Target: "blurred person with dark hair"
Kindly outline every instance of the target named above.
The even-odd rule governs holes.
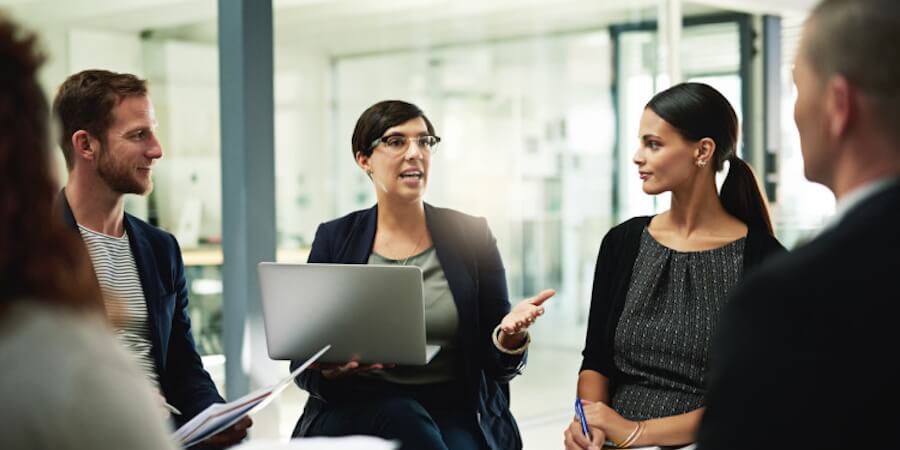
[[[687,444],[693,442],[704,411],[710,344],[729,290],[745,275],[773,255],[785,251],[774,236],[768,210],[751,168],[737,156],[739,120],[727,99],[715,89],[703,83],[681,83],[655,95],[645,107],[639,126],[639,146],[633,159],[646,194],[672,193],[671,208],[658,215],[633,218],[611,229],[604,238],[597,259],[583,362],[578,378],[578,396],[582,401],[590,435],[586,437],[577,417],[563,434],[566,449],[599,449],[606,439],[619,447]],[[730,164],[721,192],[717,192],[715,175]]]
[[[0,375],[0,440],[2,447],[19,450],[40,449],[175,449],[161,411],[150,386],[133,361],[119,346],[104,315],[101,293],[82,243],[62,225],[52,205],[58,188],[52,175],[47,104],[34,75],[43,60],[35,51],[35,36],[22,33],[15,25],[0,16],[0,126],[0,359],[5,363]]]
[[[413,265],[423,270],[426,329],[427,342],[441,345],[441,351],[425,366],[360,365],[357,361],[330,365],[320,364],[298,376],[298,385],[311,394],[295,431],[295,436],[335,436],[365,434],[401,441],[403,449],[432,450],[514,450],[523,448],[519,431],[509,408],[508,382],[523,369],[530,340],[527,329],[544,311],[542,304],[555,293],[550,289],[510,307],[503,263],[487,220],[450,209],[436,207],[424,201],[433,155],[440,140],[427,116],[414,104],[391,99],[371,106],[358,118],[351,141],[354,160],[371,180],[377,198],[377,205],[319,225],[309,258],[310,263]]]
[[[698,448],[705,450],[780,449],[897,448],[893,431],[900,417],[895,410],[900,402],[900,378],[897,373],[899,298],[897,286],[900,246],[900,96],[900,4],[897,0],[824,0],[815,7],[806,23],[795,59],[793,75],[797,90],[794,115],[799,132],[806,178],[829,187],[837,199],[836,212],[819,236],[752,275],[736,289],[725,312],[714,350],[707,413],[700,428]]]
[[[193,339],[188,311],[188,289],[180,248],[174,236],[124,212],[125,194],[147,195],[153,187],[151,175],[153,163],[164,154],[155,132],[157,124],[154,109],[144,80],[132,75],[100,70],[86,70],[70,76],[61,85],[53,104],[53,113],[59,119],[62,131],[59,142],[69,171],[68,181],[58,200],[65,224],[81,236],[86,246],[109,311],[124,318],[117,328],[119,339],[135,356],[167,402],[180,412],[174,418],[177,425],[188,420],[212,404],[223,401],[209,375],[204,369]],[[245,438],[252,422],[248,417],[205,442],[213,447],[233,445]]]

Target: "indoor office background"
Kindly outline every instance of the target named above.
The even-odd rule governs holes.
[[[677,80],[703,80],[727,95],[743,121],[741,154],[752,163],[767,190],[778,237],[789,247],[813,234],[835,207],[828,191],[803,179],[798,135],[792,121],[794,92],[791,64],[802,20],[812,0],[713,0],[693,2],[674,0],[489,0],[273,0],[276,243],[278,261],[305,261],[317,224],[375,203],[371,184],[353,162],[349,139],[358,114],[375,101],[391,98],[410,100],[423,108],[443,140],[434,158],[427,201],[488,218],[505,263],[512,302],[550,286],[558,291],[536,329],[528,368],[512,385],[512,405],[529,449],[557,448],[568,420],[583,343],[595,259],[604,232],[623,219],[666,209],[668,198],[643,195],[631,158],[637,143],[637,126],[643,106],[652,95]],[[165,155],[154,171],[155,190],[148,198],[129,196],[126,209],[175,234],[182,247],[191,289],[190,310],[199,351],[220,387],[225,385],[224,358],[240,358],[253,387],[273,381],[287,374],[287,363],[261,363],[266,355],[225,354],[224,333],[247,333],[223,327],[222,204],[221,146],[218,32],[217,3],[211,0],[0,0],[5,12],[39,32],[49,57],[41,76],[49,98],[67,75],[89,67],[136,73],[149,79]],[[250,436],[287,437],[299,415],[306,394],[293,387],[257,417]]]

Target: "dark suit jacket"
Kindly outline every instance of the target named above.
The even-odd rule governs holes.
[[[485,219],[472,217],[450,209],[438,208],[425,204],[426,221],[438,257],[452,293],[459,315],[459,346],[462,364],[458,371],[470,396],[464,400],[476,411],[480,427],[490,448],[506,450],[519,449],[522,445],[517,426],[508,408],[508,399],[501,384],[507,382],[519,373],[525,362],[525,355],[513,356],[496,351],[490,334],[510,308],[503,264],[493,236]],[[377,222],[377,206],[367,210],[362,210],[320,225],[316,233],[308,261],[314,263],[366,264],[373,247]],[[325,406],[330,390],[337,389],[339,383],[323,379],[319,371],[309,370],[297,378],[298,385],[311,394],[294,436],[304,436],[311,423]],[[292,361],[292,367],[298,366],[301,361]]]
[[[899,446],[894,430],[900,418],[900,372],[896,369],[900,348],[900,295],[897,284],[900,274],[900,182],[852,208],[838,225],[799,249],[762,267],[736,289],[725,311],[714,349],[707,410],[699,433],[700,450],[775,448],[794,449],[895,448]]]
[[[224,401],[219,395],[213,381],[203,367],[192,337],[190,320],[187,312],[188,291],[180,249],[174,236],[148,224],[125,212],[124,224],[141,282],[147,307],[153,358],[161,388],[168,402],[180,410],[185,416],[176,419],[184,421],[194,416],[213,403]],[[58,199],[65,223],[77,232],[77,224],[63,190]]]

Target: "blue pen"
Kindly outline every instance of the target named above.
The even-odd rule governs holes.
[[[575,404],[575,410],[579,418],[582,430],[584,435],[590,440],[592,438],[588,429],[586,418],[580,398],[576,397]]]

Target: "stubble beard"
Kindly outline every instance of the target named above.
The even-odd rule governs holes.
[[[121,194],[133,194],[144,195],[150,192],[153,186],[151,178],[145,182],[137,177],[137,175],[129,171],[128,167],[113,158],[109,149],[105,145],[100,152],[97,169],[99,177],[114,191]]]

